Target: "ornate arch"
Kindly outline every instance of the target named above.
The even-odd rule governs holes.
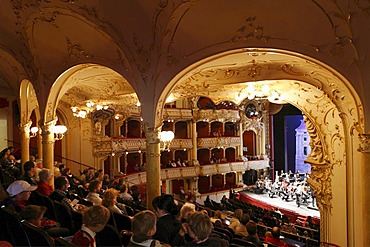
[[[219,54],[197,62],[177,75],[168,85],[161,96],[158,104],[155,122],[160,124],[165,98],[170,97],[179,99],[198,96],[197,91],[210,98],[215,102],[222,100],[229,100],[238,103],[242,101],[242,96],[237,100],[235,92],[241,92],[249,82],[269,83],[270,87],[279,93],[287,95],[284,100],[280,100],[273,103],[290,103],[302,111],[312,140],[311,145],[312,151],[307,160],[312,166],[312,172],[309,182],[313,188],[317,199],[321,216],[321,241],[337,242],[338,233],[333,230],[339,224],[346,226],[339,242],[351,242],[353,237],[347,235],[349,230],[353,228],[355,221],[356,215],[354,196],[357,183],[353,177],[355,172],[354,164],[361,162],[361,154],[354,155],[359,145],[358,134],[363,134],[364,124],[364,116],[363,107],[358,95],[348,81],[341,75],[333,69],[319,61],[296,53],[272,49],[239,49]],[[332,190],[342,186],[344,190],[338,189]]]

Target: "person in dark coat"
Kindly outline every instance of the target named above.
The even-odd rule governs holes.
[[[153,210],[156,215],[158,219],[156,225],[157,231],[153,237],[154,239],[158,240],[163,243],[169,244],[172,246],[178,246],[180,243],[176,242],[178,234],[182,226],[180,221],[176,217],[179,211],[178,207],[175,203],[173,196],[168,194],[163,194],[163,195],[155,197],[152,202]]]

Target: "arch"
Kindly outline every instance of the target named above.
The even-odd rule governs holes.
[[[22,80],[21,84],[20,85],[19,95],[20,111],[20,117],[21,115],[20,124],[21,126],[27,124],[30,120],[32,112],[33,111],[35,110],[36,119],[40,121],[40,113],[38,101],[36,95],[36,93],[33,86],[31,82],[27,80]],[[38,125],[38,123],[35,124]]]
[[[106,93],[110,89],[118,86],[120,90],[124,90],[127,95],[127,104],[135,105],[138,100],[136,93],[132,87],[123,76],[119,74],[115,71],[107,67],[96,64],[79,64],[67,70],[58,77],[51,88],[48,95],[44,117],[44,122],[46,123],[54,120],[56,116],[55,115],[59,102],[68,90],[78,85],[86,85],[90,90],[93,89],[102,93]],[[93,82],[100,86],[91,85]],[[119,87],[120,82],[124,84],[123,86]]]
[[[339,73],[330,67],[315,59],[293,52],[266,48],[260,49],[250,48],[229,51],[215,55],[197,62],[185,69],[171,80],[163,92],[158,101],[155,123],[160,123],[164,103],[167,96],[175,99],[198,96],[197,92],[202,91],[202,95],[210,98],[216,103],[226,99],[240,104],[244,97],[236,97],[236,91],[240,95],[248,83],[259,82],[266,83],[277,92],[286,96],[284,100],[278,99],[273,103],[290,103],[302,111],[310,134],[312,151],[307,160],[312,166],[312,174],[309,182],[317,197],[321,216],[321,240],[344,245],[353,245],[357,236],[362,236],[363,229],[355,224],[362,226],[363,219],[362,215],[363,211],[362,203],[354,200],[359,188],[363,190],[361,182],[355,180],[356,174],[361,177],[361,168],[355,165],[362,162],[363,154],[356,150],[360,143],[358,135],[363,134],[364,126],[364,110],[359,97],[349,82]],[[338,232],[338,225],[344,228]]]

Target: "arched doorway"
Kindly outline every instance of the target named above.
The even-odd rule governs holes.
[[[352,175],[359,172],[359,168],[355,168],[355,164],[361,162],[362,153],[355,154],[360,140],[356,137],[363,132],[364,121],[362,105],[357,94],[343,76],[329,67],[314,59],[298,54],[281,50],[267,49],[240,49],[226,52],[200,61],[190,66],[179,74],[166,88],[172,88],[171,94],[162,94],[159,102],[165,102],[166,97],[177,98],[186,98],[204,96],[208,97],[217,104],[218,102],[228,100],[238,104],[251,94],[248,85],[259,84],[262,89],[264,85],[268,85],[270,91],[280,96],[276,97],[271,93],[269,100],[274,103],[289,103],[300,109],[305,116],[305,120],[311,140],[312,151],[307,160],[311,164],[312,173],[309,183],[317,196],[321,217],[321,241],[347,243],[347,238],[354,238],[354,236],[348,236],[348,232],[354,230],[356,222],[362,221],[361,212],[356,212],[355,208],[362,204],[355,202],[355,187],[360,185]],[[163,105],[157,106],[163,110]],[[161,118],[155,121],[160,122]],[[338,225],[342,226],[339,230]]]

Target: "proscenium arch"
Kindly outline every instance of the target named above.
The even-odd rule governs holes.
[[[293,104],[304,113],[306,122],[312,140],[311,145],[312,151],[307,161],[312,165],[313,172],[310,183],[318,197],[318,201],[321,217],[321,241],[335,243],[345,246],[354,246],[357,241],[361,242],[363,234],[362,226],[364,209],[360,201],[355,201],[358,188],[364,189],[361,185],[359,179],[355,180],[356,176],[362,176],[361,171],[356,164],[361,164],[363,154],[356,151],[360,144],[358,135],[363,134],[364,126],[364,114],[362,104],[358,95],[350,83],[339,73],[327,65],[315,59],[296,53],[284,50],[251,48],[228,51],[207,58],[193,64],[174,77],[163,91],[157,103],[155,125],[159,127],[162,120],[162,115],[166,98],[179,87],[183,97],[195,97],[200,90],[203,96],[206,88],[202,91],[202,86],[232,81],[235,85],[242,82],[265,81],[277,81],[275,90],[289,94],[285,102]],[[208,96],[216,102],[227,94],[218,92],[215,88]],[[199,90],[190,90],[186,92],[186,88],[199,88]],[[230,101],[236,95],[227,95]]]

